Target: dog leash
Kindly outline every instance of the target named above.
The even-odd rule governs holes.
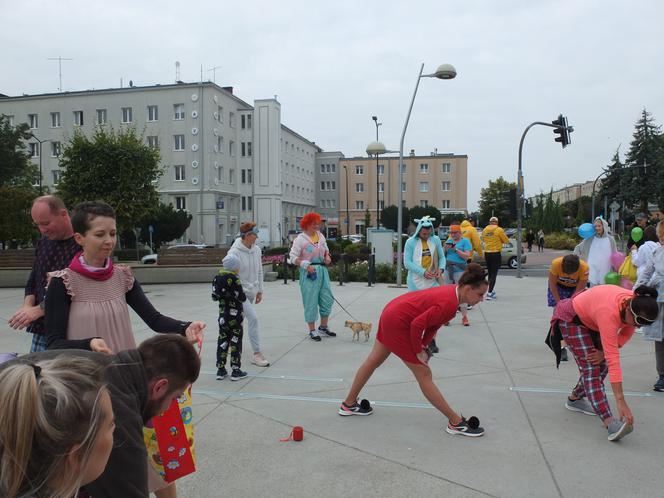
[[[358,320],[349,312],[346,309],[334,296],[332,296],[334,301],[353,319],[353,321],[358,322]]]

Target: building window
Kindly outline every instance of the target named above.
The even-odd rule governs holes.
[[[173,109],[174,107],[174,120],[183,120],[185,119],[185,115],[184,104],[174,104]]]
[[[175,199],[175,206],[177,210],[186,210],[186,197],[184,196],[176,196]]]
[[[443,181],[442,184],[442,191],[451,191],[451,182],[449,181]]]
[[[384,191],[384,183],[382,182],[381,181],[378,185],[378,191],[379,193],[383,193]]]
[[[53,112],[50,114],[51,118],[51,126],[52,128],[56,128],[61,127],[61,123],[60,114],[59,112]]]
[[[359,235],[363,233],[364,227],[365,226],[363,221],[356,221],[355,224],[355,234]]]
[[[422,208],[427,208],[428,206],[428,201],[426,200],[420,200],[419,205]]]
[[[131,107],[123,107],[122,110],[122,123],[132,123],[133,121],[133,112]]]
[[[322,181],[321,182],[321,191],[325,191],[326,190],[325,185],[326,187],[326,182]]]
[[[217,119],[219,123],[223,123],[223,108],[222,106],[218,106],[217,113]]]
[[[252,171],[251,169],[247,169],[247,183],[250,184],[252,183]]]
[[[235,157],[235,142],[231,140],[230,142],[229,140],[229,154],[231,157]]]
[[[185,166],[183,165],[174,165],[174,180],[177,181],[185,181]]]
[[[335,164],[331,164],[330,167],[330,171],[331,173],[335,173],[336,171],[336,166]]]
[[[36,114],[28,114],[28,118],[29,124],[30,129],[37,129],[38,127],[38,115]]]
[[[249,196],[247,198],[247,210],[251,211],[252,209],[253,211],[253,197]]]
[[[14,115],[9,115],[5,117],[8,119],[9,126],[12,127],[14,126]]]
[[[185,149],[185,136],[183,135],[174,135],[174,150],[177,151],[184,151]]]
[[[241,183],[244,184],[246,183],[246,171],[247,170],[243,169],[241,171]]]
[[[147,136],[147,142],[148,146],[154,149],[158,149],[159,147],[159,141],[158,136]]]
[[[385,202],[384,200],[380,200],[379,203],[379,209],[381,210],[385,209]]]
[[[232,184],[234,183],[234,169],[230,169],[229,172],[229,183]]]
[[[33,142],[29,143],[29,148],[30,156],[34,158],[35,157],[39,157],[39,146],[40,144],[36,142]]]
[[[250,157],[252,156],[252,142],[247,142],[247,156]]]
[[[223,142],[223,138],[222,136],[218,136],[217,139],[217,150],[219,153],[223,153],[223,147],[224,149]]]
[[[83,115],[83,111],[75,111],[73,112],[74,118],[74,124],[77,126],[83,126],[84,122]]]
[[[56,185],[59,183],[61,176],[61,171],[59,170],[52,170],[53,184]]]
[[[423,174],[427,174],[429,170],[428,168],[428,164],[427,163],[423,163],[421,164],[420,165],[420,173]]]
[[[401,165],[401,173],[404,174],[406,173],[406,168],[407,170],[406,166],[407,166],[405,163]]]
[[[402,192],[406,192],[406,182],[402,182]]]
[[[320,170],[321,174],[327,173],[326,172],[326,166],[325,164],[321,164],[321,172]]]
[[[450,200],[443,200],[442,203],[442,209],[450,209]]]
[[[450,173],[451,171],[451,164],[449,163],[442,163],[442,173]]]
[[[356,165],[355,170],[356,175],[363,175],[363,171],[364,171],[363,165]]]
[[[422,192],[428,192],[429,190],[429,186],[428,182],[420,182],[419,187],[419,191]]]
[[[156,105],[151,105],[147,107],[148,113],[148,117],[147,121],[151,122],[153,121],[157,121],[158,119],[158,106]]]
[[[231,128],[235,128],[235,113],[231,112],[229,112],[229,125]]]
[[[337,182],[333,181],[331,183],[331,190],[336,190],[336,183]]]
[[[364,192],[364,184],[362,183],[356,183],[356,192],[360,193]]]
[[[51,144],[51,156],[54,157],[59,157],[61,153],[61,143],[58,141],[52,141]]]
[[[97,120],[97,125],[103,125],[107,123],[107,110],[105,109],[98,109],[96,110]]]
[[[385,168],[383,164],[379,164],[377,169],[378,173],[378,175],[384,175],[384,170]]]
[[[363,210],[364,208],[364,201],[360,200],[359,200],[355,202],[355,209],[359,210]]]
[[[241,209],[242,211],[246,211],[246,198],[247,197],[243,196],[241,198]]]

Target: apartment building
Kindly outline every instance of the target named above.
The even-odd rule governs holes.
[[[340,173],[339,162],[344,156],[342,152],[336,151],[323,152],[317,153],[316,162],[316,184],[318,192],[318,206],[317,210],[322,216],[324,223],[324,228],[327,237],[335,238],[339,235],[341,230],[339,222],[339,183]]]
[[[403,175],[400,183],[398,169],[399,157],[393,157],[366,157],[340,158],[339,163],[340,168],[339,195],[339,216],[343,233],[361,233],[364,227],[366,210],[370,212],[371,226],[376,227],[376,213],[388,205],[397,205],[400,187],[403,193],[403,203],[405,207],[424,206],[434,206],[443,212],[455,212],[467,210],[467,155],[433,153],[426,156],[417,156],[412,150],[409,156],[403,157]]]
[[[162,201],[188,211],[194,216],[184,239],[217,246],[230,244],[238,232],[240,222],[254,219],[260,228],[262,241],[271,245],[280,244],[299,217],[317,206],[315,169],[318,147],[281,123],[281,107],[276,99],[256,99],[252,105],[235,96],[232,87],[221,87],[209,82],[191,83],[172,84],[92,90],[0,98],[0,113],[9,116],[14,123],[27,122],[33,135],[42,142],[43,185],[55,191],[60,177],[59,158],[63,146],[77,129],[89,136],[99,127],[113,128],[134,127],[147,144],[160,150],[164,174],[157,185]],[[37,140],[30,140],[28,145],[33,161],[39,162],[40,147]]]

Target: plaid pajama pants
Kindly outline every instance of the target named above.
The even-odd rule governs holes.
[[[572,352],[581,374],[577,384],[572,391],[572,395],[579,398],[586,397],[597,414],[603,421],[612,417],[611,411],[604,388],[604,380],[608,372],[607,362],[602,361],[599,365],[595,365],[586,360],[586,355],[596,349],[593,341],[592,332],[585,327],[570,322],[560,321],[559,325],[561,333],[568,347]]]

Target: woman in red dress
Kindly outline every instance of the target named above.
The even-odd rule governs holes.
[[[458,434],[477,437],[483,434],[484,430],[471,420],[464,419],[451,408],[433,381],[431,370],[428,365],[429,355],[426,347],[435,336],[438,329],[445,323],[453,319],[460,303],[474,305],[483,300],[488,287],[486,273],[480,265],[471,263],[459,279],[458,285],[447,285],[405,294],[388,303],[381,315],[374,347],[356,375],[349,393],[339,409],[339,414],[344,416],[357,415],[370,415],[373,411],[368,401],[364,400],[359,404],[357,398],[361,390],[377,368],[393,353],[403,360],[406,365],[413,373],[423,393],[429,402],[449,419],[446,431],[451,434]]]

